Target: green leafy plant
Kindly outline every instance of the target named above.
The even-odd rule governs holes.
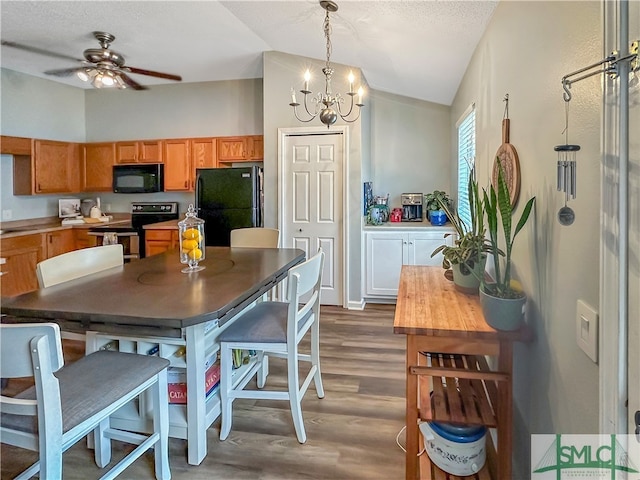
[[[472,169],[468,179],[467,196],[470,208],[471,225],[467,225],[453,209],[448,201],[438,199],[439,208],[444,210],[455,231],[457,238],[452,245],[441,245],[432,252],[431,257],[443,252],[443,268],[448,269],[455,264],[461,264],[461,271],[466,267],[472,272],[476,262],[480,261],[483,255],[492,251],[490,242],[485,237],[486,231],[484,221],[484,202],[480,195],[479,188],[475,176],[475,170]],[[448,233],[445,238],[454,234]]]
[[[447,193],[443,191],[435,190],[433,192],[425,195],[425,207],[427,211],[427,219],[428,217],[429,211],[436,211],[442,209],[441,205],[447,205],[450,209],[451,205],[451,201]]]
[[[525,225],[529,217],[536,198],[532,197],[528,200],[512,234],[512,208],[509,192],[502,165],[498,159],[499,169],[497,183],[497,192],[492,184],[488,193],[483,188],[484,206],[487,216],[487,223],[495,272],[495,283],[489,284],[483,281],[483,288],[486,294],[502,298],[522,298],[522,293],[511,288],[511,258],[514,242],[517,235]],[[498,236],[498,223],[500,219],[504,236],[504,266],[502,269]]]

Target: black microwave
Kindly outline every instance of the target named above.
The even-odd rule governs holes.
[[[127,164],[125,165],[117,165],[113,166],[113,193],[147,193],[162,192],[164,189],[164,164]]]

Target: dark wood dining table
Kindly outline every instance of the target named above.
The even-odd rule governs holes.
[[[182,273],[177,250],[152,256],[101,272],[15,297],[1,299],[1,312],[15,322],[52,321],[72,330],[87,332],[87,353],[103,348],[112,348],[144,354],[158,354],[170,359],[172,366],[186,369],[187,391],[186,405],[170,405],[170,436],[187,439],[188,443],[188,463],[199,465],[207,454],[206,430],[220,414],[218,394],[205,398],[205,362],[218,351],[217,337],[237,315],[284,279],[290,268],[304,260],[306,254],[300,249],[269,249],[206,247],[206,258],[200,264],[206,268],[198,272]],[[136,414],[126,413],[113,420],[118,426],[145,431],[149,428],[149,415],[141,404]]]

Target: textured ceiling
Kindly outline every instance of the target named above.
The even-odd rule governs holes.
[[[325,44],[322,28],[325,13],[316,0],[278,1],[87,1],[1,1],[0,5],[0,35],[3,41],[15,42],[78,58],[85,49],[99,47],[91,32],[97,30],[112,33],[116,38],[111,48],[124,56],[128,66],[182,75],[184,83],[262,77],[262,52],[271,50],[320,59],[325,59]],[[338,0],[339,11],[331,15],[332,62],[360,67],[372,89],[450,105],[472,54],[498,2],[481,0],[471,1],[366,1]],[[88,86],[74,77],[62,78],[43,75],[43,71],[76,66],[75,62],[2,46],[0,65],[5,68],[81,87]],[[150,86],[172,82],[139,75],[131,75],[137,82]]]

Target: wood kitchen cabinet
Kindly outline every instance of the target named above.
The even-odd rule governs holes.
[[[451,227],[425,227],[423,231],[396,230],[386,231],[365,232],[366,244],[366,274],[365,297],[397,297],[401,269],[403,265],[418,265],[441,266],[443,257],[441,253],[431,258],[431,253],[439,246],[444,244],[453,245],[453,235],[444,239],[444,234],[455,232]]]
[[[0,249],[0,256],[5,259],[5,263],[0,265],[0,269],[2,273],[1,296],[13,296],[32,291],[38,289],[38,283],[36,273],[36,266],[38,262],[44,259],[43,248],[42,234],[35,234],[31,235],[24,235],[3,240]]]
[[[150,256],[163,253],[169,250],[177,249],[179,242],[179,231],[176,229],[147,229],[145,232],[145,256]]]
[[[163,149],[161,140],[144,140],[140,141],[124,141],[115,143],[116,153],[116,163],[163,163]]]
[[[42,234],[42,239],[44,243],[43,250],[45,252],[45,258],[49,258],[69,252],[76,249],[75,235],[72,229],[66,229],[64,230],[59,230]]]
[[[32,148],[32,138],[20,137],[6,136],[2,135],[4,136],[0,136],[0,154],[19,155],[26,155],[30,156]]]
[[[217,145],[216,138],[205,138],[179,139],[165,140],[163,143],[163,151],[165,167],[165,191],[191,191],[195,189],[196,168],[215,168],[217,165]]]
[[[96,143],[84,144],[82,147],[81,164],[81,190],[87,192],[112,191],[113,167],[115,163],[116,150],[115,143]]]
[[[229,163],[247,161],[262,161],[264,156],[263,151],[263,135],[255,135],[252,136],[222,137],[218,138],[218,162],[225,162]]]
[[[163,140],[164,172],[164,191],[187,191],[191,189],[192,182],[191,165],[191,143],[189,139]]]
[[[73,228],[72,230],[74,238],[75,249],[81,249],[96,246],[96,239],[97,237],[89,235],[89,228]]]
[[[80,188],[79,161],[79,144],[46,140],[33,140],[31,155],[14,155],[14,195],[67,193],[78,192]]]

